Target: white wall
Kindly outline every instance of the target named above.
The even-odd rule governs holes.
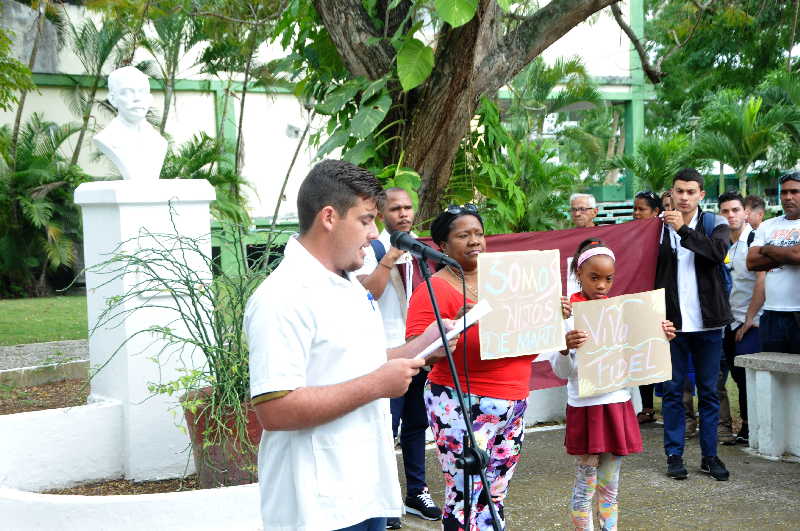
[[[200,531],[206,530],[257,531],[262,529],[258,485],[253,484],[240,486],[173,493],[118,496],[86,496],[37,494],[0,487],[0,528],[11,530],[40,531],[81,531],[92,530],[115,531],[185,530]]]
[[[110,400],[77,407],[54,409],[0,416],[0,465],[0,486],[29,490],[39,490],[68,486],[81,482],[121,477],[123,472],[122,431],[122,405],[119,401]],[[0,509],[1,521],[5,521],[6,512]],[[7,529],[14,529],[3,522],[0,527]]]

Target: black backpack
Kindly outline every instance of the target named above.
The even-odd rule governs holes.
[[[702,221],[703,232],[710,238],[715,226],[715,214],[711,212],[703,212]],[[724,289],[726,294],[729,295],[732,289],[732,278],[729,270],[723,263],[718,266]],[[748,248],[752,241],[751,237],[754,237],[754,232],[752,232],[748,238]]]

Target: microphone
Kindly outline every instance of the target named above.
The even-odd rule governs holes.
[[[429,260],[436,263],[449,265],[461,270],[460,264],[450,257],[441,252],[436,250],[412,237],[408,232],[396,231],[390,235],[390,242],[392,246],[398,249],[410,252],[414,256],[420,259]]]

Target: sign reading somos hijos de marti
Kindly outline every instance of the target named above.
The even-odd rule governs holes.
[[[561,281],[559,250],[535,251],[525,251],[482,253],[478,260],[478,283],[479,299],[488,301],[494,310],[481,319],[479,332],[481,348],[481,359],[494,359],[519,356],[564,349],[565,345],[561,307]]]
[[[664,289],[578,303],[573,304],[574,325],[575,329],[587,331],[590,339],[576,351],[579,386],[579,396],[586,397],[598,395],[630,386],[661,382],[671,379],[672,373],[669,344],[662,328],[662,322],[665,318]]]

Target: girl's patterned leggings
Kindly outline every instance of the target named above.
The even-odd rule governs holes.
[[[500,528],[505,529],[503,505],[512,475],[519,460],[524,434],[524,415],[527,405],[526,400],[505,400],[473,395],[464,397],[471,412],[472,424],[478,446],[490,455],[486,475],[500,520]],[[445,492],[442,521],[444,531],[464,529],[464,478],[462,469],[456,468],[456,456],[461,453],[465,432],[464,418],[459,404],[452,388],[427,382],[424,394],[429,423],[438,449],[438,456],[444,474]],[[471,495],[470,530],[492,529],[490,509],[479,476],[472,479]]]
[[[575,529],[588,530],[593,530],[593,518],[592,514],[593,500],[596,492],[598,501],[598,516],[602,531],[613,531],[617,530],[618,512],[617,496],[618,494],[621,457],[608,453],[604,453],[599,456],[598,466],[593,466],[581,463],[579,458],[576,467],[576,477],[571,500],[571,517]]]

